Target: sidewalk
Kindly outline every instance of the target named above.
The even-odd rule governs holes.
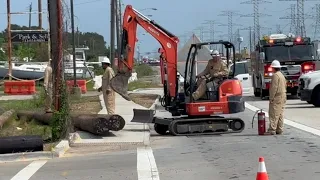
[[[25,100],[32,99],[33,97],[33,95],[0,95],[0,101],[2,100],[6,101],[7,100]]]
[[[134,103],[134,102],[126,100],[116,93],[116,106],[115,113],[121,115],[125,119],[126,123],[124,129],[116,132],[111,132],[109,136],[102,137],[100,136],[95,136],[89,133],[83,132],[81,131],[77,132],[76,139],[72,145],[98,144],[102,144],[106,145],[109,144],[120,145],[124,144],[137,145],[148,145],[150,136],[149,127],[147,124],[138,123],[134,123],[130,122],[133,117],[133,109],[148,109],[144,107]],[[98,114],[107,114],[107,112],[102,95],[99,96],[101,103],[102,109]],[[144,91],[143,91],[143,93],[149,93]]]

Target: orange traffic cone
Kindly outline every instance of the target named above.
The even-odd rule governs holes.
[[[259,157],[259,168],[257,173],[256,180],[269,180],[265,164],[264,159],[263,157]]]

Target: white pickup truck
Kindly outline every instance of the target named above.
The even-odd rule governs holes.
[[[299,79],[299,83],[298,96],[299,96],[301,101],[306,101],[310,104],[312,104],[316,107],[320,107],[320,70],[311,72],[301,75]]]

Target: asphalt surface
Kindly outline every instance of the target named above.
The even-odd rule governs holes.
[[[183,179],[188,180],[201,179],[205,180],[207,179],[224,180],[228,179],[243,180],[255,179],[258,168],[258,158],[261,156],[265,158],[266,167],[271,180],[299,180],[303,179],[312,180],[316,180],[320,179],[320,157],[319,152],[320,142],[319,137],[292,127],[285,125],[285,131],[284,135],[270,136],[257,136],[257,122],[255,122],[252,129],[251,122],[254,112],[247,110],[245,112],[234,115],[243,119],[246,124],[246,128],[242,133],[216,136],[177,137],[167,136],[159,136],[152,129],[151,144],[156,164],[155,171],[159,172],[159,178],[153,178],[162,180]],[[34,180],[49,180],[70,179],[74,180],[97,179],[115,179],[119,180],[130,179],[142,179],[139,173],[139,157],[136,149],[126,151],[101,153],[94,155],[86,155],[50,160],[37,170],[29,179]],[[30,164],[25,162],[21,163],[12,163],[0,164],[0,180],[8,180],[17,175],[17,173]],[[285,116],[297,122],[308,121],[308,116],[312,113],[318,117],[317,113],[318,109],[300,108],[299,110],[287,108]],[[247,99],[250,104],[263,107],[267,110],[267,101],[261,101],[256,98],[251,97]],[[294,104],[299,100],[288,100],[288,107],[302,106]],[[162,111],[157,114],[161,115]],[[29,178],[19,179],[24,180]]]
[[[320,109],[315,107],[314,106],[294,97],[288,96],[288,98],[285,109],[285,113],[284,114],[285,118],[296,122],[301,124],[315,128],[320,130],[320,120],[319,122],[320,116]],[[262,100],[259,98],[252,96],[248,97],[246,97],[246,102],[252,105],[263,109],[268,110],[268,106],[269,104],[268,100]]]

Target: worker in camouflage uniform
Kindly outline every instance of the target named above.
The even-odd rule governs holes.
[[[114,73],[113,69],[109,66],[111,66],[110,60],[107,58],[103,60],[102,63],[103,68],[105,71],[102,77],[102,86],[97,90],[103,92],[103,95],[104,101],[108,114],[115,114],[115,93],[111,87],[110,84],[110,80],[115,76]]]
[[[202,78],[197,81],[197,89],[192,95],[194,100],[197,100],[202,97],[205,93],[207,88],[206,83],[206,78],[202,76],[207,76],[207,78],[217,78],[223,76],[228,76],[229,71],[226,65],[221,59],[219,52],[216,50],[215,50],[211,52],[212,59],[209,60],[205,70],[196,76],[198,78]]]
[[[268,134],[274,135],[277,134],[283,134],[284,118],[283,114],[287,98],[286,93],[287,84],[286,79],[280,70],[281,68],[280,62],[278,60],[274,60],[270,66],[274,69],[274,73],[272,77],[271,84],[269,91],[269,119],[270,123],[268,131],[267,135]]]
[[[51,108],[53,99],[52,100],[53,92],[53,79],[52,75],[51,58],[48,63],[46,69],[45,67],[44,80],[45,100],[45,111],[46,113],[50,113],[52,112]]]

